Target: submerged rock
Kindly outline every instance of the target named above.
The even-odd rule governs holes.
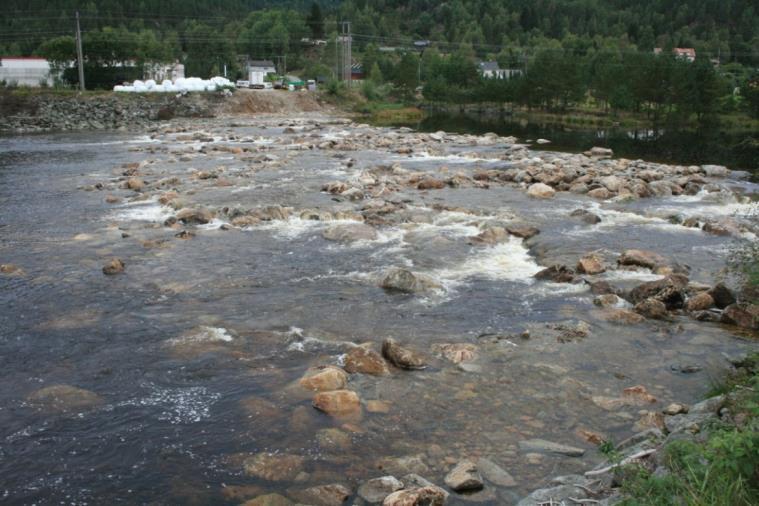
[[[293,502],[280,494],[272,493],[259,496],[244,502],[241,506],[295,506]]]
[[[579,457],[585,454],[585,450],[584,449],[540,439],[531,439],[518,442],[521,450],[526,452],[545,453],[563,455],[571,457]]]
[[[482,489],[485,486],[475,463],[469,460],[463,460],[456,465],[445,477],[445,484],[453,490],[457,492],[476,490]]]
[[[359,397],[355,392],[348,390],[337,390],[333,391],[320,392],[315,395],[313,399],[313,406],[317,409],[331,416],[340,417],[359,415],[361,412],[361,406]]]
[[[22,276],[26,273],[24,271],[21,267],[11,264],[0,264],[0,274],[11,276]]]
[[[443,490],[438,487],[420,487],[395,492],[386,497],[382,504],[385,506],[443,506],[446,500],[446,496]]]
[[[386,497],[394,492],[404,488],[404,483],[392,476],[384,476],[377,478],[371,479],[363,483],[358,489],[357,493],[360,498],[370,504],[380,504]]]
[[[327,240],[341,242],[352,242],[362,240],[376,240],[378,236],[376,229],[368,225],[361,223],[353,224],[342,224],[330,226],[322,232],[322,237]]]
[[[77,412],[88,410],[103,404],[103,399],[98,395],[91,391],[69,385],[62,384],[48,386],[31,393],[27,397],[27,401],[34,406],[49,411],[62,413]]]
[[[402,346],[395,339],[389,338],[383,342],[382,349],[382,355],[395,366],[404,369],[409,369],[413,370],[426,368],[427,364],[425,358],[418,353]]]
[[[477,355],[477,348],[475,345],[468,343],[446,343],[444,344],[435,344],[432,348],[434,352],[438,353],[451,362],[455,364],[459,364],[463,362],[468,362],[474,360]]]
[[[269,481],[292,481],[303,470],[305,463],[305,457],[292,454],[275,454],[263,452],[245,459],[243,463],[243,468],[246,475]]]
[[[347,374],[340,368],[333,366],[321,366],[309,369],[303,377],[299,381],[299,385],[307,390],[318,392],[324,391],[339,390],[343,389],[347,384]]]
[[[422,274],[414,273],[408,270],[400,268],[394,268],[387,272],[381,281],[380,286],[386,289],[400,291],[406,293],[422,293],[434,290],[441,290],[443,286],[428,276]]]
[[[302,504],[306,504],[310,506],[341,506],[351,495],[351,490],[347,487],[341,484],[330,484],[311,487],[303,490],[292,491],[288,491],[288,494]]]

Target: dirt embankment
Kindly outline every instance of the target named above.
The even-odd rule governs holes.
[[[305,92],[290,92],[267,90],[238,90],[231,95],[220,93],[191,93],[186,95],[164,94],[102,93],[85,93],[32,90],[0,90],[0,132],[23,133],[78,130],[138,130],[148,127],[157,121],[184,118],[227,116],[240,116],[270,113],[287,115],[292,114],[323,111],[325,107],[318,99],[318,95]]]

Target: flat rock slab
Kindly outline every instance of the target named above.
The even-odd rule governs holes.
[[[517,485],[516,480],[504,469],[493,461],[486,458],[480,458],[477,462],[477,468],[486,480],[496,485],[503,487],[513,487]]]
[[[530,440],[520,441],[519,444],[520,449],[525,452],[544,453],[561,455],[573,457],[579,457],[585,455],[585,450],[583,449],[549,441],[540,439],[532,439]]]

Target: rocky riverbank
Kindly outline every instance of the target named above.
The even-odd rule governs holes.
[[[0,94],[0,132],[11,133],[29,133],[53,131],[94,130],[142,130],[159,120],[168,120],[174,118],[191,118],[214,117],[226,98],[223,94],[211,93],[179,95],[169,94],[123,94],[110,93],[78,95],[74,93],[39,93],[5,91]]]

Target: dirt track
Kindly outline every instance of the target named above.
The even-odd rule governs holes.
[[[315,94],[310,92],[289,92],[277,90],[244,90],[237,90],[231,98],[223,106],[222,113],[230,115],[267,113],[290,114],[294,113],[323,111],[331,107],[320,102]]]

